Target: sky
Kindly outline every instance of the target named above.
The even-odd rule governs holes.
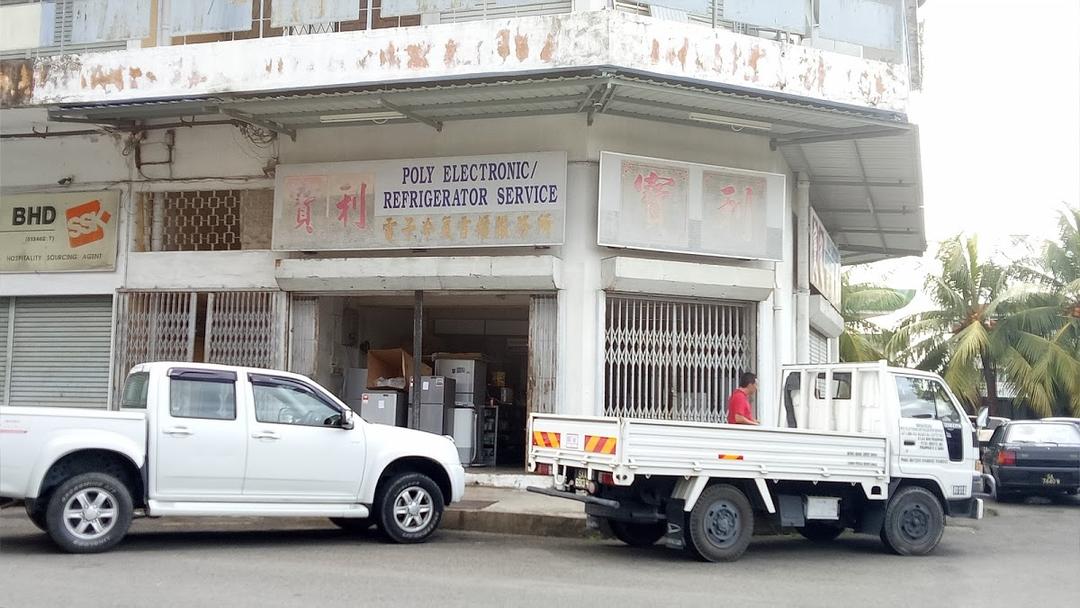
[[[926,273],[934,269],[933,258],[939,242],[961,231],[979,236],[980,250],[1000,249],[1006,259],[1021,253],[1010,244],[1015,236],[1054,237],[1057,215],[1063,203],[1080,204],[1080,0],[928,0],[919,12],[923,25],[923,91],[912,93],[908,118],[920,127],[923,189],[928,249],[923,258],[907,258],[856,269],[855,279],[876,280],[885,275],[892,286],[921,288]],[[917,299],[905,313],[929,305],[924,299]]]

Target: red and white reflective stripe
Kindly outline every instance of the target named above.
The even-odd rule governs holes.
[[[553,448],[560,448],[560,433],[551,432],[533,431],[532,444],[535,446]]]

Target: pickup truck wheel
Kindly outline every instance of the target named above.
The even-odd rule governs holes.
[[[945,521],[944,511],[936,496],[924,488],[916,486],[909,486],[899,490],[890,500],[886,509],[881,538],[887,548],[900,555],[922,555],[930,552],[937,546],[943,534]]]
[[[369,517],[365,518],[342,518],[334,517],[329,520],[337,526],[342,529],[349,532],[362,532],[371,528],[375,523],[373,519]]]
[[[377,524],[384,534],[392,541],[398,543],[418,543],[427,540],[439,525],[444,509],[444,500],[442,492],[434,481],[425,475],[418,473],[405,473],[392,478],[380,490],[376,505],[378,509]]]
[[[46,515],[44,509],[32,508],[30,502],[25,502],[24,505],[25,510],[28,517],[37,528],[43,531],[47,531],[47,525],[45,515]]]
[[[704,560],[713,562],[734,561],[744,553],[750,542],[754,525],[754,516],[752,506],[744,494],[736,487],[725,484],[710,486],[702,494],[691,511],[688,520],[688,529],[686,533],[686,544],[691,554]]]
[[[844,528],[832,523],[811,520],[806,522],[804,526],[797,529],[798,533],[808,540],[818,543],[825,543],[836,539],[844,530]]]
[[[611,533],[615,538],[630,546],[642,548],[652,546],[667,533],[667,521],[648,523],[632,523],[613,520],[609,522]]]
[[[46,512],[47,530],[51,538],[62,550],[72,553],[93,553],[105,551],[119,543],[126,534],[131,524],[133,513],[132,499],[126,487],[113,476],[98,472],[92,472],[75,476],[60,485],[51,496]]]

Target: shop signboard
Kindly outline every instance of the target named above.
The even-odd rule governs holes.
[[[115,191],[27,194],[0,197],[0,272],[44,272],[110,270],[115,268],[117,253],[119,209],[119,193]]]
[[[561,245],[564,237],[566,166],[566,152],[530,153],[463,157],[347,162],[278,166],[276,171],[273,238],[274,250],[370,250]]]
[[[841,258],[839,250],[831,238],[816,212],[811,208],[810,237],[810,283],[839,311],[841,304]]]
[[[604,246],[705,255],[744,259],[779,260],[782,256],[785,180],[784,175],[602,152],[600,164],[600,189],[598,243]]]

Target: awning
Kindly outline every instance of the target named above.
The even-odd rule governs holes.
[[[926,248],[917,129],[900,113],[765,93],[757,90],[679,81],[618,69],[599,70],[552,72],[527,77],[464,79],[381,85],[343,90],[292,91],[269,95],[234,95],[97,105],[63,106],[50,109],[50,119],[129,126],[185,117],[225,117],[294,137],[298,129],[379,124],[422,123],[438,130],[448,121],[561,114],[586,113],[589,125],[598,113],[768,136],[774,149],[780,149],[792,170],[805,174],[811,181],[811,201],[848,264],[923,253]]]

